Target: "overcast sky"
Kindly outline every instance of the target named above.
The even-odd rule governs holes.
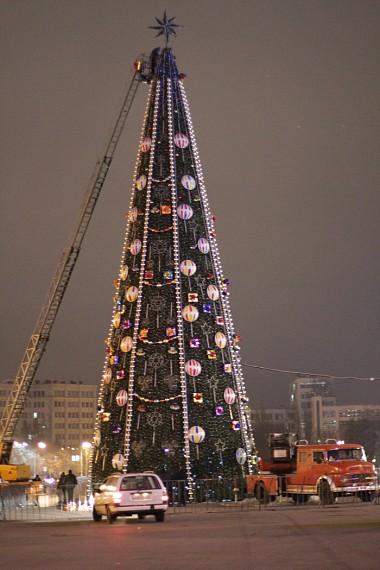
[[[373,0],[167,0],[1,0],[1,32],[1,262],[1,380],[15,377],[62,251],[79,213],[80,205],[97,158],[103,154],[122,97],[131,80],[136,56],[163,44],[148,27],[166,12],[184,26],[172,44],[179,70],[187,75],[185,82],[211,208],[217,219],[217,238],[225,276],[231,280],[230,299],[235,329],[241,336],[242,362],[272,368],[343,376],[380,377],[379,84],[379,1]],[[117,279],[133,174],[148,88],[141,84],[121,140],[36,378],[100,382],[113,303],[113,280]],[[245,369],[245,379],[252,406],[287,404],[289,375]],[[340,402],[380,402],[380,381],[338,381]]]

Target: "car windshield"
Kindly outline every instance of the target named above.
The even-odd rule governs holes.
[[[366,461],[366,456],[363,448],[343,448],[339,449],[333,449],[328,451],[328,459],[336,461],[345,460],[353,460]]]
[[[127,476],[122,479],[120,486],[120,491],[127,490],[135,490],[158,489],[160,488],[159,480],[155,477],[150,475],[145,475],[143,476]]]

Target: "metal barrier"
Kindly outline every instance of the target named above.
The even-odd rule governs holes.
[[[325,480],[321,480],[316,489],[315,481],[311,480],[310,475],[305,475],[302,479],[298,474],[295,481],[294,475],[277,476],[277,484],[276,489],[266,489],[263,483],[260,489],[255,490],[255,498],[258,502],[260,507],[268,508],[268,506],[275,507],[287,505],[289,506],[314,505],[325,507],[335,504],[346,505],[369,503],[376,505],[380,505],[380,491],[379,480],[377,477],[377,482],[368,489],[365,488],[369,483],[363,474],[363,480],[352,479],[347,481],[346,486],[342,491],[340,478],[334,481],[334,477],[328,476]]]
[[[294,508],[306,508],[325,507],[332,503],[321,500],[321,496],[303,494],[308,484],[306,477],[300,484],[296,492],[289,493],[288,480],[289,476],[279,476],[277,493],[272,495],[264,494],[260,496],[247,495],[244,483],[225,479],[206,479],[198,480],[193,483],[193,501],[189,502],[188,488],[185,480],[170,480],[164,482],[169,495],[169,513],[176,514],[201,511],[218,512],[229,510],[234,511],[249,511],[265,509]],[[92,520],[92,498],[87,498],[87,482],[78,480],[78,484],[73,490],[73,501],[68,502],[66,497],[66,502],[56,487],[42,483],[0,483],[0,521],[27,521],[40,520],[53,521],[76,520]],[[339,506],[368,504],[375,505],[380,505],[380,497],[379,482],[370,501],[364,499],[361,491],[342,497],[334,497],[334,504]],[[274,489],[268,491],[275,493]]]
[[[0,483],[0,521],[15,520],[57,520],[77,518],[89,518],[91,514],[90,511],[91,507],[86,498],[86,487],[80,483],[72,489],[73,493],[73,500],[69,502],[66,494],[66,501],[54,485],[48,485],[42,482],[10,483]]]
[[[311,494],[312,486],[307,476],[300,480],[296,488],[289,487],[291,475],[278,476],[277,486],[272,478],[270,489],[261,488],[261,493],[256,493],[248,496],[245,489],[234,481],[223,479],[205,479],[197,481],[193,484],[193,502],[189,503],[187,493],[186,482],[181,480],[164,481],[170,498],[170,505],[175,513],[184,507],[193,510],[204,508],[215,510],[225,509],[227,507],[243,510],[286,507],[317,506],[324,507],[334,503],[341,505],[358,505],[369,502],[375,505],[380,505],[380,493],[379,482],[371,493],[360,490],[353,491],[346,495],[340,497],[336,492],[326,497],[321,494]]]

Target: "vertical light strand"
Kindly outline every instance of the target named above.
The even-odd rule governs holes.
[[[109,356],[106,355],[103,367],[103,371],[101,379],[101,384],[99,392],[96,418],[95,419],[93,441],[93,449],[95,449],[95,442],[100,428],[100,424],[102,404],[105,393],[105,389],[106,385],[105,380],[105,376],[109,363]],[[132,223],[128,220],[124,239],[119,271],[119,281],[118,285],[120,285],[121,274],[130,237]],[[139,151],[137,157],[134,171],[133,182],[129,207],[130,211],[135,199],[137,174],[139,165],[141,161],[141,154]],[[148,112],[152,89],[152,85],[150,85],[148,98],[140,137],[139,150],[146,128],[148,117]],[[114,328],[113,323],[118,305],[114,304],[109,331],[108,337],[111,338]],[[91,482],[93,461],[90,461],[89,466],[89,479]]]
[[[200,192],[202,198],[201,205],[204,209],[207,235],[210,245],[210,251],[216,271],[216,276],[219,291],[222,291],[222,266],[217,244],[215,237],[215,229],[206,191],[203,174],[189,108],[185,91],[183,85],[179,83],[187,123],[191,141],[191,145]],[[227,294],[226,296],[220,295],[220,301],[228,335],[228,350],[231,362],[237,389],[238,410],[245,449],[250,452],[252,437],[252,431],[250,417],[246,409],[248,400],[240,363],[232,346],[232,336],[234,333],[234,328]],[[248,469],[251,470],[251,463],[248,461]]]
[[[131,355],[129,375],[126,425],[124,445],[124,456],[125,466],[128,465],[130,454],[130,448],[131,432],[133,412],[133,402],[136,353],[143,295],[145,266],[148,250],[147,245],[149,221],[150,203],[152,180],[152,175],[154,163],[154,155],[157,138],[157,121],[161,82],[157,81],[155,90],[154,101],[154,110],[152,130],[152,139],[150,151],[148,177],[146,189],[146,203],[144,221],[143,239],[141,253],[138,293],[133,333],[133,341]],[[148,104],[151,105],[151,91],[148,97]]]
[[[189,424],[188,421],[187,389],[185,369],[184,340],[184,336],[182,312],[182,299],[180,269],[180,252],[179,231],[177,211],[178,204],[176,182],[176,170],[174,141],[173,118],[174,112],[172,102],[172,81],[168,77],[167,85],[168,119],[170,163],[172,187],[173,234],[174,269],[175,273],[176,312],[178,332],[179,366],[180,379],[182,399],[182,415],[186,470],[188,475],[189,493],[189,499],[192,500],[193,494],[192,481],[190,477],[190,443],[188,437]]]

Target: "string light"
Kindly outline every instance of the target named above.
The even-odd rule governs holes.
[[[380,380],[380,377],[369,377],[347,376],[340,376],[328,374],[329,375],[323,374],[286,370],[260,366],[246,363],[242,363],[242,366],[253,368],[265,371],[277,372],[277,373],[297,375],[300,376],[320,378],[325,378],[333,380],[357,380],[372,381],[376,381]]]

